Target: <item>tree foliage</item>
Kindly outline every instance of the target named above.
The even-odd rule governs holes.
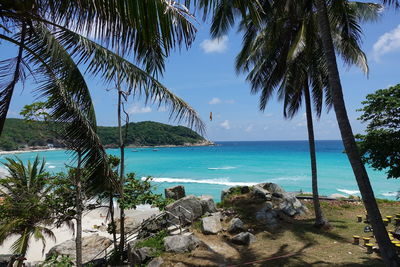
[[[388,178],[400,178],[400,84],[389,88],[377,90],[375,93],[367,95],[366,100],[361,103],[365,106],[359,110],[363,112],[359,119],[364,122],[368,123],[365,135],[357,135],[357,138],[360,139],[359,146],[360,150],[363,155],[363,160],[377,170],[385,170],[387,174]]]

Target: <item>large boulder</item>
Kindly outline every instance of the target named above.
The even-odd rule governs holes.
[[[237,233],[245,230],[245,229],[243,221],[238,218],[233,218],[229,223],[228,228],[229,229],[227,229],[229,233]]]
[[[215,215],[211,216],[202,218],[202,232],[205,234],[218,234],[221,230],[222,232],[222,227],[220,219],[222,217]]]
[[[144,247],[142,248],[137,248],[139,249],[133,248],[129,250],[131,251],[128,251],[128,257],[129,261],[132,265],[133,266],[139,266],[150,260],[152,257],[151,255],[154,253],[155,249],[153,248],[148,247]]]
[[[231,238],[231,242],[235,244],[242,245],[248,245],[256,241],[256,237],[252,234],[248,232],[243,232],[241,233],[240,233]]]
[[[256,212],[256,220],[262,223],[271,228],[274,228],[278,226],[278,220],[279,218],[278,213],[277,211],[273,209],[273,206],[271,202],[266,202],[260,210]]]
[[[108,238],[94,234],[96,235],[87,236],[82,238],[82,250],[83,260],[82,258],[83,263],[87,263],[95,259],[104,257],[104,252],[102,252],[112,244],[112,240]],[[48,258],[55,254],[68,256],[73,259],[77,258],[76,257],[76,248],[74,239],[70,239],[55,246],[51,248],[47,254],[46,253],[46,258]]]
[[[272,195],[270,191],[265,188],[264,187],[265,184],[256,184],[258,185],[254,185],[252,189],[252,194],[256,197],[267,201],[271,200]]]
[[[202,196],[199,197],[199,198],[202,208],[202,212],[203,214],[207,212],[210,213],[216,212],[217,210],[217,208],[212,196],[204,195]]]
[[[198,247],[201,243],[201,242],[198,238],[193,235],[177,235],[173,236],[169,236],[164,238],[164,245],[167,252],[180,253],[189,252]]]
[[[306,212],[307,212],[307,208],[297,199],[294,193],[289,193],[285,192],[279,200],[279,209],[285,213],[287,215],[293,217],[293,216],[302,214]]]
[[[147,267],[160,267],[164,262],[164,260],[160,257],[156,257],[147,264]]]
[[[177,186],[176,186],[168,188],[165,189],[165,197],[168,198],[176,200],[180,199],[186,196],[185,191],[185,190],[184,186],[179,185]]]
[[[203,215],[203,210],[201,202],[198,198],[193,195],[189,195],[174,202],[166,206],[165,210],[175,215],[169,218],[173,223],[178,224],[190,224],[195,220]]]

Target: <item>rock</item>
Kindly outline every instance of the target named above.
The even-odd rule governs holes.
[[[180,262],[178,263],[177,263],[173,266],[176,267],[185,267],[188,265],[183,264],[185,263]]]
[[[254,235],[248,232],[243,232],[241,233],[240,233],[231,238],[231,242],[240,245],[248,245],[254,242],[255,242],[256,238]]]
[[[273,207],[271,202],[266,202],[262,208],[257,212],[256,213],[256,220],[266,225],[271,228],[274,228],[278,226],[278,212],[272,209],[272,207]]]
[[[154,253],[154,248],[146,247],[145,247],[137,249],[133,248],[127,253],[129,253],[128,258],[132,266],[138,266],[146,262],[152,258],[152,253]]]
[[[246,194],[250,192],[250,190],[249,186],[242,186],[241,188],[241,192],[242,194]]]
[[[215,215],[213,216],[202,218],[202,232],[205,234],[216,234],[222,231],[222,227],[220,219],[222,217],[218,216]]]
[[[279,209],[282,211],[287,215],[293,217],[293,216],[302,214],[306,212],[307,212],[307,208],[297,199],[294,193],[286,193],[288,192],[281,194],[283,195],[281,199],[280,198]]]
[[[274,183],[263,183],[263,186],[262,187],[272,193],[277,193],[282,194],[287,192],[284,190],[278,185]]]
[[[148,267],[160,267],[164,262],[162,258],[160,257],[156,257],[158,258],[155,258],[148,263],[147,266]]]
[[[227,231],[230,233],[237,233],[241,231],[245,230],[244,223],[238,218],[233,218],[229,223],[229,225]]]
[[[201,242],[198,238],[193,235],[176,235],[174,236],[169,236],[164,238],[164,245],[167,252],[181,253],[188,252],[189,252],[198,247],[201,243]]]
[[[222,203],[225,199],[226,198],[229,196],[229,189],[225,189],[221,191],[221,201]]]
[[[87,263],[95,259],[104,257],[104,252],[102,252],[112,244],[112,240],[108,238],[96,234],[96,235],[87,236],[82,238],[82,248],[83,260],[82,258],[83,263]],[[55,246],[51,248],[47,254],[46,253],[46,258],[50,258],[51,256],[55,254],[68,256],[75,260],[76,256],[76,252],[75,241],[74,239],[70,239]]]
[[[176,186],[168,188],[165,189],[165,197],[168,198],[176,200],[180,199],[186,196],[185,191],[185,190],[184,186],[179,185],[177,186]]]
[[[255,197],[263,199],[268,201],[271,200],[271,193],[267,190],[262,187],[266,184],[256,184],[258,185],[254,185],[252,189],[252,192]]]
[[[207,212],[212,213],[217,211],[217,208],[212,196],[204,195],[199,198],[201,203],[203,215],[204,214]]]
[[[345,195],[337,193],[333,193],[335,194],[332,194],[328,197],[338,199],[344,198],[347,198]]]
[[[185,224],[190,224],[195,220],[203,215],[203,209],[200,200],[193,195],[189,195],[176,201],[169,205],[164,209],[174,215],[180,219],[178,219],[172,216],[169,218],[172,222],[176,224],[180,223]]]
[[[25,267],[39,267],[43,265],[45,263],[42,261],[31,261],[33,262],[28,262],[24,263],[25,265]],[[0,266],[2,266],[1,264],[0,262]]]
[[[235,187],[231,187],[222,191],[221,194],[221,201],[224,201],[225,199],[226,198],[233,194],[242,194],[242,188],[244,187],[240,186],[233,186]]]
[[[4,254],[0,255],[0,267],[7,267],[8,265],[8,264],[13,256],[12,254]]]

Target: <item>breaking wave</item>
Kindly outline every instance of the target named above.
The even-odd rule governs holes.
[[[227,167],[217,167],[207,168],[210,170],[226,170],[235,169],[238,167],[229,166],[225,166]]]
[[[361,192],[357,190],[338,189],[337,190],[337,191],[347,194],[351,195],[358,194]]]
[[[257,184],[257,182],[233,182],[226,178],[214,179],[210,179],[204,180],[206,179],[201,179],[197,180],[197,179],[176,178],[152,178],[153,183],[154,182],[161,183],[187,183],[208,184],[218,185],[235,186],[251,186]],[[146,177],[142,177],[142,180],[148,179]]]

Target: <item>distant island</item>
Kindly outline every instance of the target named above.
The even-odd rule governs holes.
[[[174,126],[157,122],[149,121],[130,123],[126,142],[126,146],[132,147],[155,146],[189,146],[212,145],[213,143],[209,141],[194,131],[184,126]],[[4,130],[0,139],[0,150],[5,151],[56,148],[64,148],[63,144],[53,129],[58,126],[55,124],[50,124],[39,121],[28,122],[22,119],[8,118],[6,120]],[[119,141],[118,128],[114,127],[98,126],[98,134],[103,144],[107,148],[113,148],[118,146]]]

